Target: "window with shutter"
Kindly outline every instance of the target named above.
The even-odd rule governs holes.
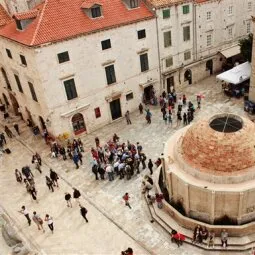
[[[32,98],[34,101],[38,102],[38,101],[34,88],[33,84],[30,82],[28,82],[28,83],[30,90]]]
[[[170,9],[166,9],[162,11],[163,15],[163,19],[171,18],[170,17]]]
[[[18,75],[14,74],[15,79],[18,87],[18,90],[22,93],[23,93],[23,89]]]
[[[63,63],[69,61],[70,60],[68,51],[67,51],[57,54],[59,63]]]
[[[148,60],[148,56],[146,52],[145,54],[140,55],[140,60],[141,72],[147,71],[149,68]]]
[[[91,8],[91,14],[92,18],[96,18],[101,16],[101,8],[98,6],[96,7]]]
[[[77,97],[77,93],[74,79],[68,79],[70,80],[66,80],[64,81],[64,85],[68,101],[69,100],[71,100]]]
[[[173,65],[173,58],[172,57],[168,57],[168,59],[167,57],[165,61],[166,67],[169,67]]]
[[[166,31],[168,32],[164,32],[164,46],[165,48],[171,46],[171,31]]]
[[[184,5],[183,8],[183,14],[188,14],[190,12],[189,9],[189,5]]]
[[[188,51],[184,53],[184,60],[188,60],[191,59],[191,53],[192,52]]]
[[[143,30],[141,30],[137,31],[138,39],[141,39],[146,37],[146,32],[144,28]]]
[[[108,40],[101,41],[102,50],[105,50],[111,48],[111,43],[110,39],[106,39]]]
[[[106,76],[107,80],[107,84],[109,85],[114,83],[116,82],[116,78],[115,73],[114,65],[110,65],[106,67],[105,68]]]
[[[6,49],[7,56],[11,59],[12,59],[12,54],[10,50],[8,49]]]
[[[20,56],[20,57],[22,65],[27,66],[27,64],[25,56],[21,55]]]
[[[183,28],[183,40],[185,41],[189,41],[190,39],[190,26],[186,26],[184,27]]]

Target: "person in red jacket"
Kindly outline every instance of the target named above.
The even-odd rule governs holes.
[[[179,233],[175,230],[173,229],[171,233],[171,241],[176,243],[178,246],[179,247],[180,247],[185,239],[185,236],[183,234]]]
[[[131,207],[129,203],[129,194],[128,193],[124,193],[126,194],[123,196],[124,202],[125,200],[125,205],[129,207],[131,210]]]

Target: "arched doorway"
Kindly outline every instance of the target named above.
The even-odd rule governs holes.
[[[13,108],[14,112],[16,116],[20,115],[19,110],[19,105],[17,100],[13,94],[11,93],[9,93],[9,94]]]
[[[191,83],[192,85],[192,71],[189,69],[187,69],[184,74],[184,81],[188,81],[190,86]]]
[[[7,97],[3,92],[2,94],[3,98],[7,107],[10,105]]]
[[[206,71],[210,71],[210,75],[214,74],[213,73],[213,60],[211,59],[207,61],[206,64]]]
[[[40,124],[41,126],[42,131],[43,130],[47,129],[46,126],[44,119],[40,116],[39,117]]]
[[[86,131],[86,128],[83,116],[81,113],[78,113],[74,115],[71,120],[72,122],[73,130],[75,135],[77,135]]]
[[[5,70],[3,69],[5,68],[1,68],[1,72],[6,83],[7,88],[10,90],[12,90],[11,85],[10,87],[10,83]]]

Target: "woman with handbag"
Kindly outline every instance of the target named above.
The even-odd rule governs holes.
[[[32,218],[36,225],[37,225],[39,231],[40,230],[42,229],[44,233],[45,231],[43,227],[43,221],[41,217],[34,211],[33,213],[33,217]]]

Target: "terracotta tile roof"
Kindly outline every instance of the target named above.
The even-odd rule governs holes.
[[[173,5],[182,4],[183,4],[194,1],[195,0],[146,0],[150,3],[149,4],[156,8],[160,8]]]
[[[25,30],[21,31],[17,30],[14,18],[11,23],[0,29],[0,36],[5,37],[23,44],[30,46],[35,46],[50,42],[54,42],[77,36],[82,34],[86,34],[98,31],[104,29],[112,28],[118,26],[153,18],[153,13],[147,8],[143,2],[141,2],[140,8],[128,10],[121,0],[95,0],[103,6],[103,17],[92,19],[87,16],[83,11],[81,7],[84,0],[45,0],[45,2],[35,9],[39,9],[39,13],[35,19],[29,24]]]
[[[17,13],[13,15],[13,18],[17,20],[24,20],[29,19],[36,18],[39,13],[39,10],[35,9],[33,10],[31,10],[27,12]]]
[[[90,8],[95,5],[102,5],[101,1],[95,0],[97,1],[93,0],[87,0],[83,2],[81,6],[81,8]]]
[[[9,16],[7,12],[1,4],[0,5],[0,27],[5,25],[11,21],[11,17]]]

